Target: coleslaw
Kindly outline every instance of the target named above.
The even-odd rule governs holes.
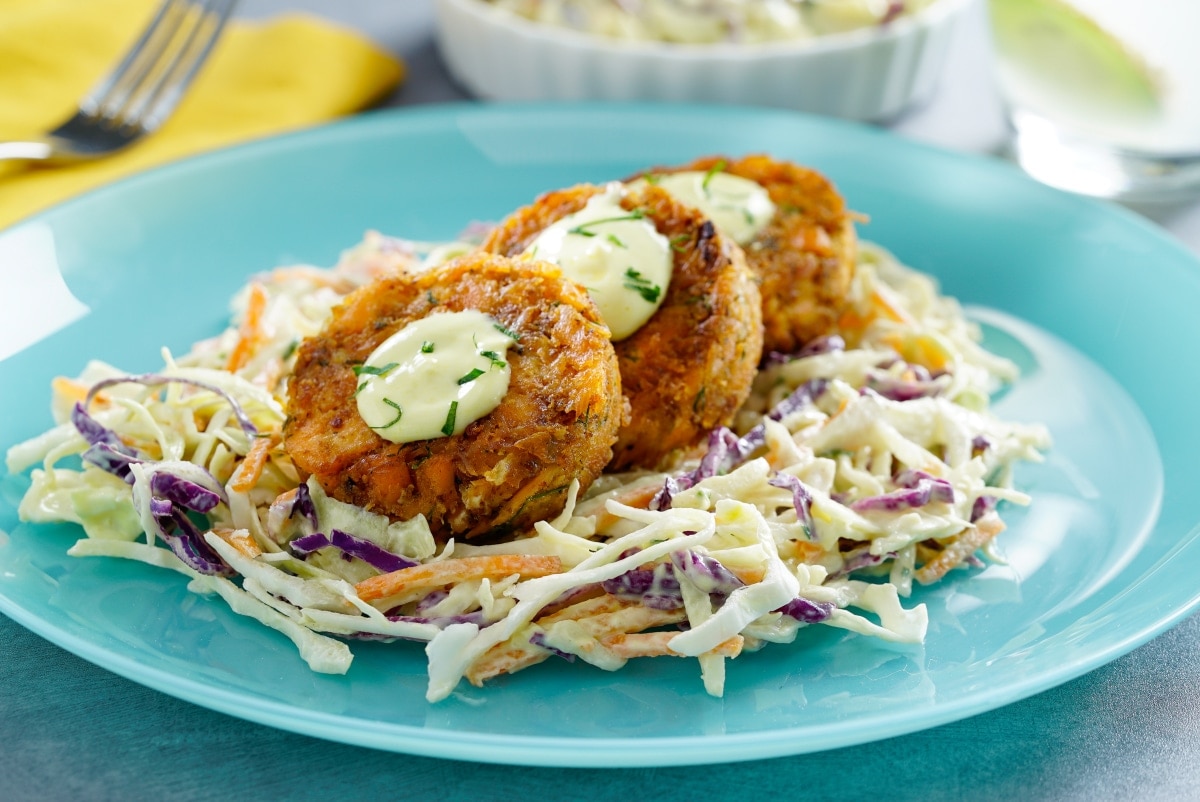
[[[346,673],[356,640],[410,640],[426,644],[430,702],[449,697],[464,678],[475,684],[549,660],[567,659],[614,671],[639,656],[696,657],[706,691],[721,696],[728,659],[771,643],[790,643],[804,626],[830,626],[898,643],[922,643],[928,623],[924,605],[904,605],[914,587],[979,564],[1004,526],[996,505],[1030,503],[1011,481],[1016,462],[1038,460],[1051,441],[1043,426],[1002,421],[989,411],[990,393],[1018,377],[1015,365],[982,349],[980,332],[930,278],[901,265],[888,251],[865,243],[840,329],[793,354],[769,354],[733,427],[718,429],[676,472],[607,474],[586,490],[572,484],[563,513],[516,538],[489,544],[438,542],[423,517],[398,522],[327,496],[315,481],[304,481],[281,445],[289,377],[298,342],[317,333],[343,295],[392,270],[422,270],[470,247],[470,243],[415,243],[371,233],[331,270],[299,265],[256,276],[233,298],[231,326],[178,357],[165,350],[160,370],[138,374],[90,361],[78,377],[54,381],[52,406],[56,427],[7,451],[9,472],[33,470],[18,513],[25,522],[75,522],[85,533],[69,554],[133,559],[182,573],[195,593],[218,597],[234,610],[286,635],[314,672]]]
[[[783,41],[806,41],[823,35],[887,24],[899,17],[919,12],[935,0],[486,0],[496,7],[536,22],[618,40],[658,41],[681,44],[700,45],[726,42],[749,44]]]

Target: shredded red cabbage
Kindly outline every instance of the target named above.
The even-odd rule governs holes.
[[[834,576],[844,576],[864,568],[873,567],[881,564],[886,560],[894,559],[896,555],[894,551],[884,554],[872,554],[868,546],[844,555],[843,565],[842,569],[834,574]]]
[[[970,523],[975,523],[986,514],[995,509],[998,501],[995,497],[983,495],[976,498],[973,504],[970,519]]]
[[[815,602],[802,597],[798,597],[774,611],[795,619],[803,623],[812,624],[823,622],[831,616],[836,607],[832,602]]]
[[[446,590],[435,590],[422,597],[417,603],[415,609],[418,612],[424,612],[432,608],[450,595]]]
[[[743,582],[714,558],[691,550],[684,550],[677,552],[672,552],[670,556],[672,564],[677,572],[684,576],[703,592],[712,595],[728,596],[736,589],[743,586]]]
[[[953,487],[947,480],[934,477],[922,471],[904,470],[896,476],[894,481],[901,489],[879,495],[863,498],[850,504],[851,509],[859,512],[868,511],[877,511],[892,512],[908,508],[917,508],[933,502],[953,503],[955,497]]]
[[[790,353],[771,351],[764,358],[762,364],[766,367],[782,364],[812,356],[827,353],[845,351],[845,343],[843,338],[837,335],[828,335],[813,339],[796,352]]]
[[[663,488],[654,496],[649,505],[650,510],[663,510],[669,508],[674,495],[693,486],[702,480],[726,473],[746,460],[754,451],[765,443],[765,425],[760,423],[740,438],[727,427],[718,427],[709,433],[707,452],[694,470],[666,479]],[[825,379],[818,378],[807,381],[772,409],[766,416],[777,422],[812,403],[825,391],[828,383]]]
[[[482,611],[472,611],[474,612],[445,616],[437,616],[431,617],[417,616],[391,615],[387,616],[389,621],[425,624],[431,624],[443,629],[452,624],[467,623],[473,623],[483,629],[494,622],[488,620]]]
[[[328,536],[319,532],[293,539],[289,544],[294,553],[302,558],[319,549],[332,546],[340,550],[345,559],[357,558],[386,573],[419,565],[417,561],[390,552],[368,540],[351,535],[333,528]]]
[[[125,445],[115,433],[95,420],[86,410],[83,404],[77,403],[73,406],[70,418],[72,423],[83,438],[89,443],[89,448],[80,456],[84,461],[118,477],[130,485],[134,482],[129,465],[142,462],[136,451]]]
[[[903,402],[922,398],[938,396],[947,389],[950,382],[947,377],[940,377],[931,379],[910,381],[896,378],[890,374],[878,371],[869,371],[867,375],[867,382],[864,391],[871,390],[892,401]]]
[[[600,583],[605,591],[620,598],[640,601],[646,607],[663,610],[677,609],[683,606],[682,594],[671,563],[660,563],[652,569],[636,568]]]
[[[81,459],[123,480],[132,485],[133,477],[129,466],[145,462],[129,448],[122,446],[115,446],[105,443],[98,443],[91,446],[81,455]]]
[[[288,517],[289,519],[294,515],[299,514],[309,521],[314,531],[319,529],[318,519],[316,507],[306,483],[300,483],[297,488]]]
[[[174,554],[190,567],[202,574],[228,576],[235,573],[204,540],[200,529],[191,521],[186,512],[169,499],[152,495],[149,504],[156,530],[155,534],[163,539]]]
[[[193,482],[165,472],[157,472],[151,475],[150,488],[152,496],[165,499],[186,509],[202,513],[208,513],[224,500],[220,494]]]
[[[816,536],[813,519],[811,513],[812,498],[811,494],[798,477],[788,474],[778,474],[767,481],[770,485],[792,491],[793,505],[797,515],[797,519],[809,540],[814,540]]]
[[[574,662],[576,659],[576,655],[563,651],[552,646],[547,643],[543,632],[536,632],[529,639],[531,644],[535,645],[547,650],[569,662]]]

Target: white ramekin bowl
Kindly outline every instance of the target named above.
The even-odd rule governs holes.
[[[940,0],[919,13],[876,28],[858,30],[796,43],[692,45],[616,41],[526,20],[478,0],[436,0],[439,47],[452,76],[478,98],[505,101],[581,100],[703,102],[780,107],[855,120],[884,121],[933,93],[955,25],[970,0]]]

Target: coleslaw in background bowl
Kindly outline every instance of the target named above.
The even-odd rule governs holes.
[[[911,15],[901,15],[882,24],[804,38],[787,38],[754,42],[681,43],[605,37],[565,27],[536,22],[481,0],[437,0],[436,9],[439,49],[453,77],[481,99],[504,101],[577,101],[584,100],[698,102],[777,107],[861,121],[885,121],[932,94],[961,13],[971,0],[936,0]]]

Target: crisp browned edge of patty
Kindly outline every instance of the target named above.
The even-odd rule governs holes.
[[[756,182],[766,190],[777,209],[775,216],[754,239],[744,245],[747,263],[759,283],[763,301],[764,355],[772,352],[793,353],[813,339],[834,331],[846,302],[857,259],[857,239],[853,223],[854,218],[833,183],[816,170],[763,154],[752,154],[738,159],[712,154],[683,165],[651,167],[630,177],[630,181],[648,176],[678,172],[719,170]]]
[[[604,469],[625,411],[617,362],[607,331],[588,295],[548,263],[514,261],[480,253],[466,256],[426,274],[390,274],[346,297],[320,335],[306,340],[299,347],[285,426],[285,446],[300,470],[314,474],[331,497],[400,519],[425,514],[436,535],[472,536],[521,529],[561,511],[571,479],[586,487]],[[435,312],[479,309],[522,337],[509,352],[510,388],[498,407],[457,435],[402,444],[391,443],[370,430],[358,414],[353,396],[358,382],[352,366],[365,360],[377,346],[408,323]],[[504,462],[508,468],[497,483],[483,478]]]

